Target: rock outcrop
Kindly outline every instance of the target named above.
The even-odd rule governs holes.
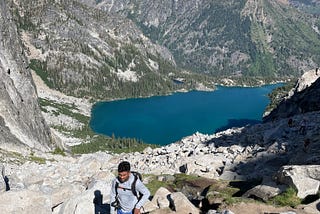
[[[320,111],[320,101],[319,103],[320,97],[320,70],[317,74],[315,70],[310,70],[303,75],[298,81],[295,88],[291,90],[286,98],[268,115],[264,119],[264,121],[271,121],[280,118],[288,118],[296,115],[313,111]]]
[[[319,192],[320,188],[320,169],[319,165],[310,165],[304,166],[291,165],[289,166],[283,166],[278,172],[275,176],[276,181],[286,184],[293,187],[297,190],[297,196],[302,199],[310,195],[315,195]]]
[[[30,72],[28,68],[28,64],[21,41],[19,38],[16,25],[11,14],[11,7],[8,1],[1,0],[0,3],[0,62],[0,148],[7,150],[16,151],[23,153],[30,153],[31,149],[46,151],[50,150],[53,144],[49,128],[41,113],[34,84]]]

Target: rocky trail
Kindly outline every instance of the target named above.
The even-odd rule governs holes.
[[[60,156],[48,154],[35,154],[43,157],[47,160],[43,165],[32,162],[27,162],[19,166],[6,163],[3,168],[5,169],[4,175],[9,178],[10,191],[0,194],[0,200],[9,203],[2,203],[1,209],[13,214],[13,211],[25,211],[35,209],[41,210],[45,213],[50,213],[52,209],[56,213],[83,213],[84,209],[90,214],[94,208],[92,202],[96,190],[100,190],[105,204],[109,204],[110,183],[114,175],[117,164],[120,160],[128,160],[133,164],[133,168],[145,174],[156,174],[154,175],[181,173],[200,175],[204,177],[227,180],[242,180],[259,177],[266,179],[276,174],[282,165],[307,165],[312,166],[319,165],[320,159],[320,147],[319,134],[320,112],[311,112],[306,114],[293,117],[294,125],[289,127],[286,119],[282,119],[268,123],[240,128],[234,128],[212,135],[197,133],[182,140],[164,147],[154,149],[150,148],[141,153],[115,155],[102,152],[75,157],[69,156]],[[288,208],[269,208],[269,206],[249,204],[241,204],[226,208],[235,213],[242,213],[243,209],[261,210],[253,213],[288,211],[293,210],[297,213],[304,213],[303,208],[296,209]],[[310,174],[298,174],[303,179],[312,179],[319,186],[320,171],[317,167],[310,178]],[[305,135],[299,132],[300,126],[298,125],[302,119],[306,119],[307,127]],[[310,139],[310,146],[305,151],[303,143],[306,138]],[[301,194],[308,194],[304,191],[311,191],[300,185]],[[8,201],[17,200],[17,204],[14,208]]]

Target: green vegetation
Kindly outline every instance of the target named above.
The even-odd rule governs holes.
[[[30,68],[30,69],[34,70],[38,76],[42,77],[41,78],[45,83],[48,87],[53,88],[53,84],[52,81],[49,80],[49,74],[47,72],[47,67],[46,62],[41,62],[40,60],[32,59],[31,58],[29,66]]]
[[[172,178],[168,180],[170,181],[161,181],[157,178],[159,178],[159,176],[151,175],[143,175],[143,177],[148,177],[148,178],[144,180],[148,180],[147,185],[146,185],[150,191],[152,196],[153,195],[154,195],[157,190],[161,187],[167,188],[170,191],[178,191],[184,187],[186,183],[189,183],[193,181],[196,182],[202,178],[196,175],[190,175],[184,174],[180,173],[182,174],[174,174],[173,176],[169,175],[161,175],[161,177],[170,177]]]
[[[224,203],[228,205],[242,201],[246,200],[234,196],[236,193],[240,191],[239,189],[231,186],[229,182],[221,180],[222,181],[218,181],[210,185],[210,186],[208,189],[207,198],[209,202],[214,200],[219,199]]]
[[[52,153],[53,154],[57,155],[66,156],[65,151],[62,149],[57,147],[57,149],[56,147]]]
[[[202,191],[205,190],[206,194],[204,195],[207,200],[209,204],[215,204],[218,200],[221,206],[230,205],[237,203],[243,202],[258,203],[262,203],[271,205],[279,207],[284,206],[289,206],[294,208],[298,205],[302,203],[303,201],[297,197],[295,189],[290,187],[285,191],[279,195],[273,198],[266,202],[264,202],[261,200],[256,200],[248,198],[242,198],[241,196],[248,190],[261,183],[261,180],[241,181],[229,181],[209,179],[194,175],[176,174],[172,176],[168,175],[161,175],[162,178],[168,176],[172,178],[167,181],[159,181],[159,176],[151,175],[146,175],[148,181],[147,186],[153,196],[160,187],[164,187],[172,192],[184,190],[183,191],[187,191],[190,195],[197,194],[198,190]],[[200,189],[196,188],[200,187]]]
[[[171,177],[166,181],[159,181],[159,176],[151,175],[146,175],[148,178],[148,182],[146,186],[148,187],[152,196],[161,187],[167,188],[170,192],[180,191],[196,197],[199,192],[205,191],[205,197],[209,204],[214,204],[219,201],[224,205],[230,205],[235,203],[253,201],[252,199],[243,198],[238,196],[237,195],[244,190],[241,182],[235,182],[241,186],[236,187],[234,182],[204,178],[196,175],[189,175],[181,173],[180,174],[168,175],[161,175],[161,177]],[[244,185],[248,187],[251,186],[257,183],[254,180],[252,185],[248,183]]]
[[[295,84],[296,81],[290,81],[282,86],[275,89],[270,93],[268,95],[270,102],[268,106],[267,106],[265,111],[267,112],[272,110],[272,109],[276,108],[277,105],[282,101],[285,96],[287,96],[289,91],[293,88],[294,88]]]
[[[157,145],[146,144],[139,140],[128,138],[111,138],[107,136],[99,135],[95,135],[90,139],[91,143],[86,143],[70,147],[73,154],[78,154],[93,153],[99,151],[109,151],[115,153],[119,153],[138,152],[143,151],[145,148],[150,147],[155,148],[156,146]]]
[[[143,150],[148,147],[154,148],[158,145],[147,144],[140,140],[129,138],[115,138],[115,136],[108,136],[97,134],[93,132],[89,125],[90,118],[75,111],[77,110],[74,104],[62,104],[40,98],[39,101],[42,111],[49,113],[46,108],[50,105],[50,113],[56,115],[63,115],[71,117],[76,120],[80,123],[78,128],[72,128],[64,126],[56,126],[52,127],[65,134],[65,135],[81,139],[85,143],[71,147],[71,153],[76,154],[93,153],[99,151],[109,151],[114,153],[131,152],[139,152]],[[60,148],[56,148],[53,153],[56,154],[64,155],[64,151]]]
[[[32,23],[31,18],[30,12],[32,11],[26,12],[23,17],[20,16],[19,11],[18,9],[14,9],[14,13],[13,13],[15,17],[18,29],[19,28],[25,30],[35,31],[36,30],[36,26]]]
[[[46,160],[45,158],[35,156],[32,154],[29,158],[30,161],[35,162],[39,164],[45,164]]]
[[[88,123],[89,119],[90,119],[89,117],[79,113],[75,112],[76,111],[78,110],[75,105],[75,104],[68,105],[66,104],[57,103],[52,101],[49,101],[45,99],[39,98],[39,102],[42,111],[47,111],[45,107],[50,106],[56,109],[54,112],[55,115],[57,115],[61,114],[69,116],[77,120],[82,123]]]
[[[185,183],[196,181],[200,178],[199,177],[198,175],[189,175],[181,173],[182,174],[175,174],[175,178],[174,185],[176,188],[182,188]]]
[[[284,206],[289,206],[294,208],[295,207],[300,204],[301,204],[301,198],[300,200],[297,196],[297,192],[294,188],[290,187],[286,190],[286,191],[279,195],[273,198],[269,203],[273,205]]]
[[[154,195],[159,188],[161,187],[168,188],[166,189],[171,190],[173,184],[169,182],[163,181],[159,181],[157,177],[158,176],[152,175],[145,175],[142,177],[148,177],[148,183],[146,185],[149,190],[151,194],[151,195],[155,196]]]
[[[0,150],[0,161],[2,161],[4,163],[11,163],[19,165],[23,164],[28,161],[34,162],[40,164],[45,164],[46,161],[54,161],[51,159],[46,159],[42,157],[35,156],[34,152],[31,152],[30,155],[22,155],[21,153],[8,151],[1,149]],[[6,157],[5,158],[5,159],[2,158]]]
[[[100,59],[102,66],[97,68],[93,67],[89,67],[85,64],[77,63],[69,63],[68,56],[59,56],[59,64],[56,64],[55,67],[48,67],[45,62],[41,62],[37,60],[31,60],[30,68],[36,71],[36,72],[50,88],[58,89],[64,93],[70,95],[77,97],[91,97],[96,100],[106,100],[118,98],[122,98],[148,96],[155,94],[167,94],[182,87],[191,88],[190,86],[186,85],[181,86],[176,84],[169,78],[161,76],[170,72],[178,74],[177,70],[173,65],[157,56],[150,54],[146,54],[151,58],[158,63],[158,73],[152,72],[147,64],[147,60],[137,48],[132,45],[125,45],[120,49],[115,51],[115,56],[110,56]],[[133,64],[135,65],[129,69],[135,72],[139,81],[130,81],[119,78],[115,72],[125,71]],[[95,58],[96,56],[87,45],[78,43],[81,51],[89,57]],[[63,79],[63,71],[77,72],[76,76],[81,75],[89,77],[87,78],[68,78],[68,80]],[[79,42],[73,41],[74,45]],[[98,57],[96,60],[99,61]]]
[[[263,54],[261,53],[257,55],[257,57],[254,62],[250,67],[248,72],[255,76],[259,75],[264,76],[271,77],[275,70],[274,65],[273,59],[271,54],[269,53]]]
[[[0,160],[2,163],[6,163],[9,160],[10,163],[13,163],[19,165],[23,164],[26,160],[26,158],[19,153],[10,151],[7,151],[0,148]]]

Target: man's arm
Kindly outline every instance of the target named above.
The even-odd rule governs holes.
[[[144,184],[138,179],[136,184],[136,188],[137,192],[141,192],[139,193],[143,194],[142,198],[138,201],[135,207],[135,208],[140,209],[148,200],[150,196],[150,192]]]

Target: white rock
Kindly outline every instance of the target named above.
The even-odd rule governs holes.
[[[50,214],[52,205],[51,200],[45,195],[39,191],[23,190],[17,191],[11,190],[11,191],[0,193],[0,202],[1,200],[0,207],[1,213],[29,213],[46,214]]]
[[[186,214],[186,210],[188,214],[198,214],[201,212],[186,198],[185,194],[184,196],[181,192],[174,192],[176,193],[172,193],[170,196],[173,202],[174,207],[177,214]]]

